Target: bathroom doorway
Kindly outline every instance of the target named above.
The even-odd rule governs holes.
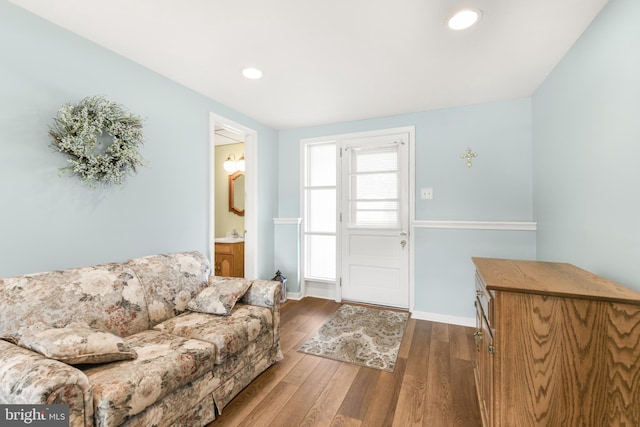
[[[211,113],[210,118],[210,185],[211,191],[210,198],[209,255],[214,275],[253,278],[257,272],[255,255],[257,244],[255,189],[255,158],[257,133],[252,130],[225,118]]]

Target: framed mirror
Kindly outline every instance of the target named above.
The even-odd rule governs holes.
[[[228,189],[229,211],[234,213],[240,216],[244,216],[245,194],[245,177],[243,172],[238,171],[228,176]]]

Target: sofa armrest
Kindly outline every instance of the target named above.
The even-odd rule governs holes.
[[[93,425],[93,400],[89,380],[81,370],[56,360],[50,359],[30,350],[18,346],[0,339],[0,404],[69,404],[69,426],[78,426]]]
[[[282,291],[282,285],[280,281],[262,280],[254,280],[251,286],[240,301],[246,304],[266,307],[271,309],[273,318],[274,336],[274,345],[280,353],[279,341],[280,335],[280,307]]]
[[[252,305],[267,307],[272,309],[280,306],[282,287],[280,281],[260,280],[253,280],[251,286],[241,299],[241,302]]]

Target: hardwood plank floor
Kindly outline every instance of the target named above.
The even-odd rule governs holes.
[[[257,427],[325,426],[330,427],[426,426],[431,427],[481,427],[472,367],[472,359],[475,349],[471,328],[419,320],[409,319],[394,372],[390,373],[300,353],[296,350],[321,327],[327,318],[339,308],[340,304],[333,301],[314,298],[306,298],[300,301],[287,301],[281,308],[281,345],[285,358],[268,369],[239,394],[208,427],[236,426]]]

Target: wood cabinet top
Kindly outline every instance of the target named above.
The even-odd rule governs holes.
[[[531,261],[474,257],[472,259],[488,290],[518,292],[567,297],[603,300],[614,302],[627,303],[640,305],[640,293],[627,288],[570,264],[566,263]]]

